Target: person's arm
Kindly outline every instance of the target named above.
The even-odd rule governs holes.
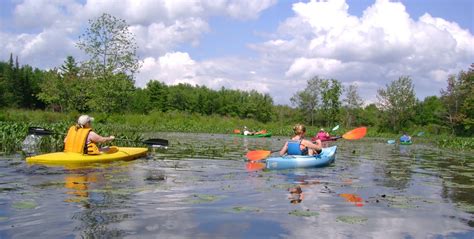
[[[97,143],[102,143],[111,141],[115,139],[115,137],[114,136],[104,137],[103,137],[92,131],[89,134],[89,138],[92,142]]]
[[[285,144],[281,149],[279,153],[281,157],[282,156],[285,155],[288,149],[288,142],[285,143]]]
[[[314,143],[310,142],[312,141],[306,140],[304,140],[300,143],[303,145],[307,147],[318,151],[322,149],[321,141],[319,140],[318,140]]]

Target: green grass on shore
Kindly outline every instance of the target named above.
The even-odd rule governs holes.
[[[286,125],[278,122],[262,123],[254,120],[231,117],[213,116],[205,116],[197,114],[191,114],[184,112],[153,112],[147,115],[137,114],[118,114],[90,113],[95,119],[93,127],[99,134],[114,135],[119,137],[138,141],[143,139],[141,134],[151,132],[177,132],[200,133],[214,133],[231,134],[234,129],[240,129],[244,126],[254,130],[264,129],[276,136],[292,136],[292,125]],[[59,133],[44,143],[44,147],[50,150],[59,150],[63,147],[62,140],[69,126],[73,125],[80,113],[58,113],[54,112],[8,109],[0,111],[0,152],[7,153],[19,151],[21,147],[21,143],[27,134],[28,127],[33,126],[43,127]],[[474,138],[456,137],[445,135],[434,135],[426,132],[422,137],[414,137],[415,142],[428,143],[439,147],[466,150],[474,150]],[[366,137],[375,137],[391,139],[397,139],[401,135],[385,133],[378,133],[376,128],[369,127]],[[314,136],[321,126],[307,126],[307,136]],[[342,127],[336,132],[330,133],[340,135],[350,130]],[[418,132],[423,132],[423,129],[418,129]]]

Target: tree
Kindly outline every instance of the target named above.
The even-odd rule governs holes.
[[[448,79],[448,85],[446,90],[441,90],[442,100],[447,110],[446,113],[446,117],[448,125],[451,129],[453,134],[466,135],[473,135],[474,133],[474,63],[467,72],[461,71],[457,76],[451,75]]]
[[[116,74],[109,76],[107,80],[96,80],[88,79],[90,86],[93,90],[89,91],[87,105],[90,110],[97,112],[111,113],[114,112],[123,112],[129,108],[129,100],[132,96],[135,89],[133,83],[127,75],[123,74]]]
[[[105,80],[110,75],[119,73],[131,76],[140,69],[140,62],[136,54],[137,46],[134,36],[129,30],[125,20],[120,19],[106,13],[94,20],[89,20],[90,27],[86,29],[85,33],[80,36],[77,46],[91,57],[84,65],[85,69],[91,74],[95,76],[100,76]]]
[[[446,110],[441,99],[436,96],[428,96],[421,102],[417,103],[416,108],[417,113],[415,117],[415,123],[422,126],[431,125],[443,125],[443,115],[446,111]]]
[[[345,103],[346,113],[346,127],[351,127],[355,123],[358,113],[363,105],[364,103],[362,99],[359,95],[358,92],[358,88],[356,84],[352,84],[347,87],[346,92],[346,98],[342,101]]]
[[[342,87],[340,82],[334,79],[329,80],[325,79],[321,83],[320,87],[321,95],[321,115],[323,116],[321,120],[322,125],[333,125],[337,120],[340,111],[341,103],[339,99],[342,93]]]
[[[411,78],[407,76],[401,76],[398,80],[394,81],[387,85],[386,84],[386,89],[379,89],[377,97],[378,101],[378,105],[381,110],[385,113],[387,125],[394,131],[401,131],[405,127],[406,127],[414,115],[414,108],[416,101],[413,84]]]
[[[320,95],[320,91],[319,87],[321,84],[322,80],[317,77],[313,77],[313,78],[307,81],[307,85],[305,89],[297,92],[291,97],[290,101],[295,105],[302,111],[305,116],[310,116],[310,120],[311,126],[313,126],[316,112],[319,101]]]
[[[65,112],[74,111],[85,112],[89,109],[87,105],[89,100],[90,88],[90,79],[88,82],[87,78],[83,78],[79,76],[79,68],[75,60],[72,56],[68,56],[63,65],[62,65],[57,69],[50,70],[45,76],[40,86],[41,91],[37,96],[52,108],[58,111]]]

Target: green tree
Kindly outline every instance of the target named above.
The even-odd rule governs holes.
[[[86,80],[88,79],[79,76],[79,68],[75,60],[72,56],[68,56],[63,65],[60,66],[59,69],[53,69],[46,74],[40,86],[41,91],[38,95],[38,98],[42,100],[52,108],[57,111],[65,112],[74,111],[85,112],[89,110],[87,105],[90,98],[89,95],[91,90],[90,85],[91,80]]]
[[[307,81],[307,84],[305,89],[301,91],[296,92],[290,99],[290,100],[294,106],[295,104],[306,117],[310,116],[309,117],[309,121],[312,127],[314,124],[315,118],[320,96],[320,90],[319,88],[323,81],[317,77],[313,77],[313,78]]]
[[[386,123],[388,127],[397,132],[403,130],[413,118],[414,114],[414,109],[416,101],[414,89],[411,78],[407,76],[401,76],[398,80],[394,81],[387,85],[386,84],[386,89],[379,89],[377,97],[378,101],[378,105],[380,109],[384,112],[385,118]]]
[[[345,89],[346,95],[345,99],[343,100],[345,109],[346,111],[346,127],[350,127],[354,126],[354,124],[359,115],[364,102],[358,93],[358,88],[356,84],[351,84]]]
[[[464,135],[473,135],[474,131],[474,121],[473,119],[474,115],[473,110],[474,112],[474,65],[471,65],[471,67],[467,72],[461,71],[457,76],[451,75],[448,79],[448,85],[446,89],[441,90],[442,100],[447,110],[446,113],[447,124],[451,129],[453,134]]]
[[[428,96],[422,101],[417,103],[416,106],[415,112],[417,112],[415,116],[415,123],[422,126],[431,125],[443,125],[443,115],[446,111],[446,110],[440,98],[436,96]]]
[[[104,80],[113,74],[123,74],[132,76],[140,67],[140,62],[137,56],[136,51],[138,47],[135,41],[134,35],[129,31],[127,23],[123,20],[105,13],[95,20],[89,20],[90,26],[86,29],[85,33],[80,36],[77,46],[87,54],[91,58],[85,62],[84,67],[91,75],[98,76]]]
[[[321,110],[320,110],[322,117],[321,121],[323,125],[333,125],[337,120],[340,110],[341,106],[340,97],[342,93],[342,87],[340,82],[334,79],[329,80],[325,79],[321,82],[320,88],[321,94]]]
[[[109,76],[107,80],[96,80],[88,79],[89,83],[92,90],[89,91],[89,100],[87,101],[87,105],[90,110],[97,112],[111,113],[114,112],[125,112],[125,110],[129,108],[129,100],[132,96],[135,89],[133,83],[127,75],[123,74],[115,74]]]

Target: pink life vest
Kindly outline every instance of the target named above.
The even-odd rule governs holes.
[[[317,138],[323,141],[325,140],[329,140],[330,138],[330,136],[325,132],[320,131],[319,133],[318,131]]]

